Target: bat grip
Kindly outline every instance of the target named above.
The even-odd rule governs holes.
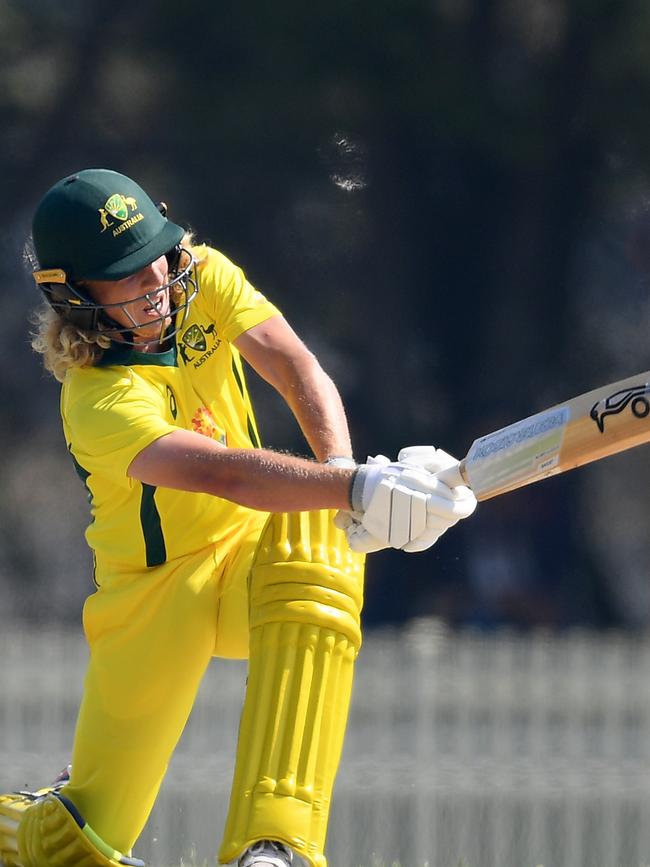
[[[464,471],[464,461],[459,462],[461,463],[436,473],[436,477],[452,488],[461,485],[467,485],[467,480]]]

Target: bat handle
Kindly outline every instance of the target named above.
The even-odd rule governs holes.
[[[459,464],[441,471],[436,474],[437,477],[451,488],[468,484],[465,472],[464,460],[459,463]]]

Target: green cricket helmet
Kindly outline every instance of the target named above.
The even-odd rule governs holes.
[[[186,318],[189,305],[197,293],[193,256],[182,257],[181,241],[185,233],[183,229],[166,218],[166,205],[156,205],[140,186],[124,175],[105,169],[87,169],[62,179],[45,194],[35,212],[32,228],[34,247],[40,268],[32,275],[48,302],[58,314],[84,330],[103,330],[127,343],[143,343],[136,340],[138,326],[123,304],[100,305],[93,300],[82,284],[86,280],[115,281],[130,276],[165,255],[169,263],[169,283],[128,303],[144,299],[154,305],[153,297],[163,289],[175,289],[173,296],[176,327],[165,332],[166,317],[161,316],[161,336],[169,337],[180,329]],[[125,329],[112,319],[111,313],[118,306],[134,324]],[[181,266],[181,258],[187,259],[187,265]],[[148,321],[147,326],[159,320]]]

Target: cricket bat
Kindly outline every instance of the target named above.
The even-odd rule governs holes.
[[[475,440],[459,466],[441,472],[437,475],[451,487],[462,484],[470,486],[479,502],[650,441],[650,370],[583,394]]]

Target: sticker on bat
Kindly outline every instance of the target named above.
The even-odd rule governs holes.
[[[633,415],[638,418],[645,418],[650,412],[650,401],[646,395],[650,395],[650,384],[647,383],[627,388],[618,391],[607,397],[602,399],[595,403],[590,412],[590,416],[602,434],[605,430],[605,420],[607,416],[621,413],[629,406]]]
[[[497,487],[508,487],[535,474],[549,475],[558,462],[565,429],[570,417],[569,407],[561,406],[535,415],[474,441],[465,460],[465,467],[470,485],[478,497],[480,492]]]

